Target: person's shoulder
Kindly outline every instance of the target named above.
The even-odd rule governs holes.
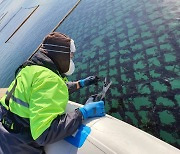
[[[28,72],[32,72],[31,73],[35,78],[37,77],[38,79],[47,80],[51,80],[58,81],[60,81],[58,82],[63,81],[61,77],[57,74],[51,70],[45,67],[37,65],[33,65],[31,66],[27,66]]]
[[[27,71],[27,72],[31,72],[31,74],[46,74],[47,76],[50,75],[55,75],[53,76],[58,75],[51,70],[45,67],[37,65],[30,65],[32,66],[27,66],[23,69]]]

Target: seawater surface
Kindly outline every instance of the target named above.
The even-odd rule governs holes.
[[[74,39],[77,47],[77,51],[74,59],[76,66],[76,70],[70,80],[76,80],[84,78],[90,75],[97,75],[102,78],[106,77],[113,82],[111,87],[106,96],[106,112],[113,116],[137,127],[179,148],[180,148],[180,65],[180,1],[174,0],[82,0],[77,7],[60,26],[57,31],[65,33]],[[40,0],[31,2],[23,0],[20,0],[18,4],[11,0],[0,0],[0,87],[7,87],[13,79],[15,69],[31,55],[41,42],[44,36],[49,33],[74,5],[78,0],[50,0],[44,1]],[[82,89],[71,96],[71,100],[84,104],[84,103],[89,96],[102,90],[102,82],[97,86],[92,86]],[[8,41],[8,39],[17,28],[35,8],[36,10],[32,15],[18,30]]]

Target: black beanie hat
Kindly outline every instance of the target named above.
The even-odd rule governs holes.
[[[40,51],[46,54],[54,63],[58,69],[59,73],[65,73],[69,70],[70,60],[70,45],[71,39],[67,36],[64,34],[57,32],[51,32],[53,33],[48,34],[44,39],[42,43],[42,48],[41,46]]]

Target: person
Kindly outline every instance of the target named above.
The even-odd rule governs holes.
[[[54,32],[47,35],[44,39],[38,52],[33,55],[31,59],[27,60],[22,66],[15,79],[11,84],[5,96],[0,101],[0,120],[1,118],[0,127],[0,154],[14,154],[18,153],[29,154],[39,154],[44,153],[44,149],[45,145],[50,144],[71,135],[79,128],[82,123],[82,121],[92,117],[100,117],[105,115],[104,102],[102,101],[85,104],[83,107],[75,109],[75,110],[69,113],[65,113],[66,106],[69,98],[69,94],[82,87],[88,86],[92,84],[96,84],[99,80],[97,76],[91,76],[75,82],[68,82],[64,79],[67,75],[71,75],[75,68],[72,58],[75,53],[75,48],[74,41],[69,37],[64,34],[58,32]]]

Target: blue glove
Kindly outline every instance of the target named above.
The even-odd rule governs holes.
[[[80,110],[82,114],[84,119],[95,117],[100,117],[105,116],[105,112],[104,103],[103,101],[98,101],[100,102],[92,102],[84,105],[83,107],[79,108],[79,110]]]
[[[80,80],[79,79],[79,83],[80,87],[83,87],[88,86],[92,84],[97,84],[98,82],[99,81],[100,81],[99,77],[95,76],[90,76],[84,79]]]

